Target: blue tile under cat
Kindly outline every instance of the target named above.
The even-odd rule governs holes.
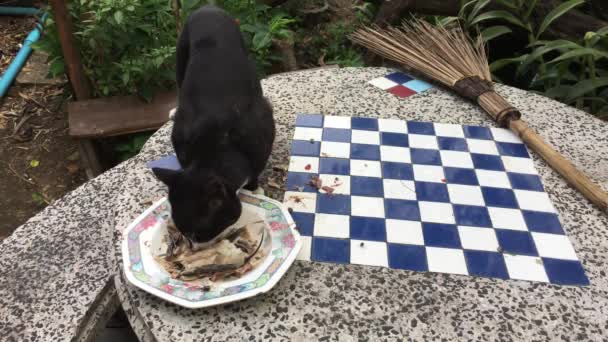
[[[395,72],[384,76],[388,79],[399,84],[402,84],[410,81],[414,79],[413,78],[401,72]]]
[[[462,248],[457,227],[456,225],[433,223],[429,223],[423,222],[422,227],[423,233],[425,246],[437,247],[454,248]]]
[[[378,145],[360,144],[351,144],[351,159],[375,160],[380,160],[380,149]]]
[[[403,147],[407,147],[409,146],[408,139],[408,135],[406,134],[397,133],[389,132],[381,132],[381,140],[380,140],[382,145],[395,146]]]
[[[488,187],[481,187],[482,192],[486,206],[492,207],[519,208],[513,190],[509,189],[498,188]]]
[[[471,157],[475,168],[477,169],[481,169],[499,171],[505,171],[504,166],[500,157],[492,155],[482,154],[471,153]]]
[[[286,185],[287,191],[307,192],[315,193],[319,190],[317,188],[310,185],[310,182],[313,176],[318,176],[317,174],[296,172],[289,172],[287,178]]]
[[[314,142],[299,140],[292,140],[291,155],[296,156],[313,156],[317,157],[320,153],[320,146],[322,144],[318,141],[312,141]]]
[[[379,218],[363,217],[351,216],[350,221],[350,238],[358,240],[379,241],[386,241],[386,230],[385,219]]]
[[[297,212],[293,211],[291,215],[295,223],[299,233],[304,236],[312,236],[313,234],[314,226],[315,214],[311,213],[307,213]]]
[[[389,267],[397,269],[400,269],[416,271],[428,271],[428,266],[427,261],[426,250],[424,246],[394,244],[388,243],[388,259]]]
[[[350,159],[332,158],[320,158],[319,173],[326,174],[346,175],[350,175]]]
[[[520,143],[495,142],[500,155],[507,156],[518,157],[529,158],[528,152],[524,144]]]
[[[549,281],[552,283],[563,285],[588,285],[590,284],[589,280],[585,274],[582,264],[578,261],[547,258],[542,258]]]
[[[479,183],[475,172],[473,169],[469,169],[449,167],[444,167],[444,173],[447,183],[459,184],[468,185],[479,185]]]
[[[459,151],[468,152],[468,146],[465,139],[452,137],[437,137],[438,141],[439,148],[442,150],[446,150]]]
[[[397,219],[415,221],[420,221],[420,213],[417,201],[402,200],[394,199],[384,199],[385,207],[385,212],[386,218],[393,219]]]
[[[449,196],[446,184],[440,183],[427,182],[423,182],[415,181],[415,188],[416,196],[418,201],[444,202],[449,202]]]
[[[351,176],[350,179],[350,191],[351,195],[357,196],[361,196],[384,197],[383,182],[381,178],[373,177]]]
[[[496,235],[500,246],[503,252],[512,254],[534,256],[539,256],[530,233],[526,231],[518,231],[502,229],[495,229]]]
[[[410,148],[410,151],[412,164],[436,165],[441,165],[441,161],[440,154],[438,150],[423,149],[414,148]]]
[[[413,169],[412,164],[401,163],[391,162],[382,162],[382,178],[386,179],[414,180]]]
[[[317,196],[317,212],[320,213],[333,214],[346,215],[350,215],[351,201],[350,196],[346,195],[335,195],[321,194]]]
[[[357,130],[366,130],[377,131],[378,129],[378,121],[377,119],[358,117],[353,117],[351,120],[351,125],[352,129]]]
[[[541,180],[539,176],[535,175],[516,173],[508,173],[508,177],[509,177],[512,188],[517,189],[537,191],[544,192],[544,188],[542,184]]]
[[[463,126],[464,133],[467,138],[482,139],[488,140],[492,140],[492,137],[490,129],[486,127],[472,126]]]
[[[350,143],[351,141],[351,132],[353,132],[349,129],[327,128],[323,128],[323,133],[322,140],[324,141],[341,142]]]
[[[481,251],[465,250],[464,253],[468,271],[470,275],[485,277],[488,277],[504,279],[508,279],[509,277],[503,255],[499,253],[486,251]]]
[[[530,231],[546,233],[560,234],[565,235],[564,231],[557,215],[552,213],[537,212],[533,211],[528,211],[524,210],[522,213],[527,226]]]
[[[460,205],[454,204],[453,207],[456,223],[459,225],[481,227],[492,227],[491,220],[487,208],[485,207],[466,205]]]
[[[435,132],[433,123],[427,122],[426,122],[407,121],[407,126],[409,135],[410,134],[416,134],[435,135]]]
[[[324,116],[319,114],[298,114],[296,120],[296,126],[309,127],[323,127],[323,120]]]
[[[312,237],[311,256],[311,260],[323,262],[342,263],[350,263],[350,240],[346,239],[323,238],[319,237]]]

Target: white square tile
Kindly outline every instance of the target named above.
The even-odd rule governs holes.
[[[521,255],[503,254],[510,278],[515,279],[533,281],[548,282],[548,278],[541,259],[537,257],[525,256]]]
[[[386,221],[386,232],[387,242],[391,243],[395,243],[415,245],[424,245],[424,240],[421,223],[416,221],[388,219]]]
[[[351,196],[351,215],[354,216],[385,218],[384,203],[383,198],[370,197],[364,196]]]
[[[555,210],[551,201],[546,193],[542,192],[523,190],[514,190],[515,196],[521,209],[526,210],[549,212],[553,213]]]
[[[379,177],[383,176],[382,175],[381,170],[381,163],[378,161],[361,160],[351,159],[350,162],[350,175],[353,176]]]
[[[411,163],[411,159],[410,152],[409,148],[390,146],[381,145],[380,147],[381,161],[397,162],[406,163]]]
[[[463,185],[457,184],[449,184],[447,185],[450,201],[452,203],[457,204],[461,204],[479,206],[485,206],[485,202],[482,194],[480,186]]]
[[[334,189],[332,193],[335,194],[339,194],[350,195],[350,176],[325,174],[320,174],[319,177],[322,183],[322,186],[328,186]],[[326,191],[322,189],[319,189],[319,192],[326,193]]]
[[[369,81],[370,84],[379,88],[383,90],[386,90],[390,88],[394,87],[398,85],[399,84],[395,82],[388,79],[384,77],[378,77],[380,78],[376,78]]]
[[[436,135],[439,136],[446,137],[450,137],[465,138],[464,133],[461,125],[452,124],[448,124],[434,123],[434,127]]]
[[[510,229],[511,230],[528,231],[527,226],[522,215],[521,210],[515,209],[506,208],[488,207],[488,211],[494,228]]]
[[[467,269],[463,251],[459,249],[455,249],[434,247],[426,247],[426,251],[429,271],[434,272],[457,274],[468,275],[468,271]]]
[[[421,221],[426,222],[453,224],[455,223],[455,219],[453,211],[452,205],[448,203],[418,201],[420,211]]]
[[[314,224],[314,236],[319,236],[337,238],[350,238],[350,217],[346,215],[322,214],[316,214]]]
[[[297,127],[295,129],[294,136],[293,140],[308,140],[312,139],[316,141],[321,141],[322,139],[322,128]]]
[[[489,251],[496,252],[498,251],[499,246],[494,229],[464,226],[459,226],[458,229],[461,243],[464,249],[477,250]]]
[[[439,149],[437,140],[436,136],[432,135],[409,134],[408,137],[409,143],[409,147],[412,148],[435,149]]]
[[[396,119],[379,119],[378,121],[379,127],[379,131],[382,132],[389,132],[407,134],[408,130],[407,131],[407,126],[405,121]]]
[[[501,158],[507,172],[512,172],[519,173],[532,174],[536,175],[537,173],[533,163],[532,159],[528,158],[502,156]]]
[[[350,251],[350,262],[353,264],[388,267],[388,257],[387,244],[384,242],[371,241],[351,240]]]
[[[522,142],[520,138],[514,133],[511,131],[507,129],[501,128],[490,128],[495,141],[503,142],[520,143]]]
[[[442,183],[445,178],[444,171],[443,173],[443,168],[439,166],[425,165],[414,164],[413,169],[414,179],[417,181],[422,181],[431,182]]]
[[[478,181],[481,186],[493,187],[498,188],[511,188],[510,182],[506,172],[488,170],[476,169],[475,171]]]
[[[319,167],[319,159],[320,158],[316,157],[291,156],[288,171],[297,172],[318,173]]]
[[[540,256],[550,258],[572,260],[578,260],[574,249],[567,236],[554,234],[532,232],[532,237]]]
[[[324,119],[324,127],[331,128],[351,129],[351,118],[346,116],[325,116]]]
[[[350,158],[350,144],[348,143],[339,142],[321,141],[321,147],[320,152],[322,157],[339,158]]]
[[[311,242],[312,238],[309,236],[301,236],[302,246],[296,258],[298,260],[306,261],[310,261],[311,259]]]
[[[283,202],[286,207],[291,208],[296,212],[314,213],[316,209],[316,205],[317,193],[297,192],[287,191],[284,196],[284,200]]]
[[[442,164],[443,166],[463,168],[474,168],[474,166],[470,155],[468,152],[464,152],[447,150],[441,150],[440,153]]]
[[[407,180],[387,179],[383,179],[384,197],[387,198],[395,199],[416,200],[415,183],[412,181]]]
[[[380,136],[379,132],[375,131],[356,130],[352,130],[351,141],[353,143],[361,144],[380,145]]]
[[[467,139],[467,143],[469,150],[469,152],[474,153],[482,154],[497,155],[499,154],[496,146],[495,142],[490,140],[472,139]]]

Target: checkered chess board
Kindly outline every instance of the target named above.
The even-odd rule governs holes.
[[[381,89],[389,92],[399,97],[407,97],[424,91],[429,89],[433,86],[426,82],[414,78],[401,72],[394,72],[381,77],[375,78],[368,82],[369,83]]]
[[[292,214],[305,243],[298,259],[326,262],[370,265],[418,271],[426,271],[508,279],[518,279],[568,285],[588,285],[588,279],[548,197],[526,148],[518,137],[506,129],[394,120],[301,114],[297,118],[292,147],[284,203],[293,210]]]

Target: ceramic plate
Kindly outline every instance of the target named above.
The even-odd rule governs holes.
[[[129,282],[143,290],[175,304],[189,308],[202,308],[236,301],[264,293],[272,289],[294,261],[301,247],[302,242],[299,234],[295,229],[295,223],[284,206],[278,202],[243,190],[240,194],[243,210],[263,217],[270,228],[272,248],[266,259],[255,268],[238,279],[214,282],[210,290],[205,291],[200,283],[183,281],[174,279],[155,261],[154,256],[164,252],[162,239],[166,232],[167,222],[170,217],[170,204],[165,197],[154,204],[129,225],[123,234],[122,248],[124,271]]]

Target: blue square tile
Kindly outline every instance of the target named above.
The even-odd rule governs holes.
[[[488,187],[482,187],[481,189],[486,205],[492,207],[518,208],[518,206],[513,190],[509,189],[496,188]]]
[[[438,150],[411,148],[410,151],[412,164],[438,165],[441,165],[441,161],[440,154]]]
[[[341,142],[350,143],[351,139],[351,133],[352,131],[348,129],[328,128],[324,128],[323,131],[322,140],[324,141]]]
[[[314,226],[315,214],[309,213],[303,213],[293,211],[291,215],[295,223],[299,233],[304,236],[312,236],[313,234]]]
[[[415,184],[415,190],[418,201],[444,202],[449,202],[449,196],[446,184],[440,183],[424,182],[420,182],[416,181]]]
[[[289,172],[287,178],[286,186],[288,191],[299,191],[315,193],[319,190],[309,184],[313,176],[319,176],[316,174],[296,172]]]
[[[384,199],[385,207],[385,212],[386,218],[393,219],[398,219],[414,221],[420,221],[420,213],[419,211],[418,202],[414,201],[393,199]]]
[[[351,195],[357,196],[361,196],[384,197],[383,182],[381,178],[371,177],[351,176],[350,181],[350,191]]]
[[[456,223],[460,225],[482,227],[492,227],[491,220],[488,211],[486,207],[463,205],[453,205],[453,207]]]
[[[486,127],[470,126],[463,126],[464,133],[467,138],[482,139],[488,140],[492,140],[492,137],[490,129]]]
[[[414,180],[413,170],[413,166],[411,164],[390,162],[382,162],[382,174],[383,178],[387,179]]]
[[[464,253],[468,271],[470,275],[476,276],[497,278],[504,279],[508,279],[509,277],[503,255],[499,253],[484,251],[465,250]]]
[[[298,114],[297,118],[296,119],[296,126],[309,127],[323,127],[323,115],[317,114]]]
[[[351,201],[350,196],[346,195],[321,195],[317,197],[317,212],[320,213],[333,214],[346,215],[350,215],[351,209]]]
[[[459,184],[470,185],[479,185],[479,183],[475,171],[471,169],[458,168],[450,167],[444,167],[444,172],[446,179],[447,183]]]
[[[350,263],[350,241],[347,239],[337,239],[329,238],[313,237],[312,242],[311,259],[314,261],[338,263]]]
[[[524,144],[519,143],[496,142],[497,148],[500,155],[507,156],[518,157],[529,158],[529,154]]]
[[[508,173],[508,177],[509,177],[512,188],[517,189],[537,191],[541,192],[545,190],[544,189],[543,185],[539,176],[535,175],[515,173]]]
[[[552,213],[548,213],[531,211],[525,211],[525,209],[522,213],[527,226],[530,231],[546,233],[560,234],[565,235],[564,231],[557,215]]]
[[[589,280],[585,274],[583,266],[579,261],[554,259],[548,258],[543,258],[543,262],[548,278],[551,283],[565,285],[579,285],[584,286],[590,284]]]
[[[452,248],[462,248],[457,227],[456,225],[443,224],[435,223],[422,223],[422,227],[424,239],[425,246],[439,247]]]
[[[381,135],[381,144],[384,145],[404,147],[408,147],[409,145],[408,140],[408,136],[407,134],[403,134],[390,132],[382,132]]]
[[[380,150],[379,146],[375,145],[361,144],[351,144],[351,159],[377,160],[380,160]]]
[[[389,267],[396,269],[400,269],[416,271],[428,271],[428,267],[426,254],[426,250],[424,246],[405,245],[399,244],[388,244],[388,259]]]
[[[504,166],[500,157],[498,156],[482,154],[471,153],[471,157],[475,168],[477,169],[481,169],[499,171],[505,171]]]
[[[457,151],[468,152],[468,146],[465,139],[460,138],[448,137],[437,137],[438,141],[439,148],[442,150],[448,150]]]
[[[377,131],[378,129],[378,121],[377,119],[369,118],[357,117],[353,117],[351,120],[351,125],[352,129]]]
[[[291,155],[298,156],[319,156],[320,152],[320,147],[321,143],[318,141],[312,141],[314,142],[299,140],[292,140]]]
[[[386,241],[386,229],[385,220],[380,218],[361,217],[351,216],[350,221],[350,238],[352,239],[374,241]]]
[[[412,134],[416,134],[435,135],[434,127],[433,123],[428,122],[424,122],[408,121],[407,124],[408,129],[408,133]]]
[[[401,72],[395,72],[384,76],[388,79],[399,84],[402,84],[410,81],[414,79],[413,78]]]
[[[402,85],[418,93],[422,92],[431,88],[433,86],[432,85],[426,82],[419,80],[412,80]]]
[[[496,234],[499,244],[505,254],[506,253],[519,255],[538,256],[536,248],[530,233],[525,231],[519,231],[500,229],[496,229]]]
[[[350,175],[350,159],[330,158],[320,158],[319,172],[325,174],[348,175]]]

